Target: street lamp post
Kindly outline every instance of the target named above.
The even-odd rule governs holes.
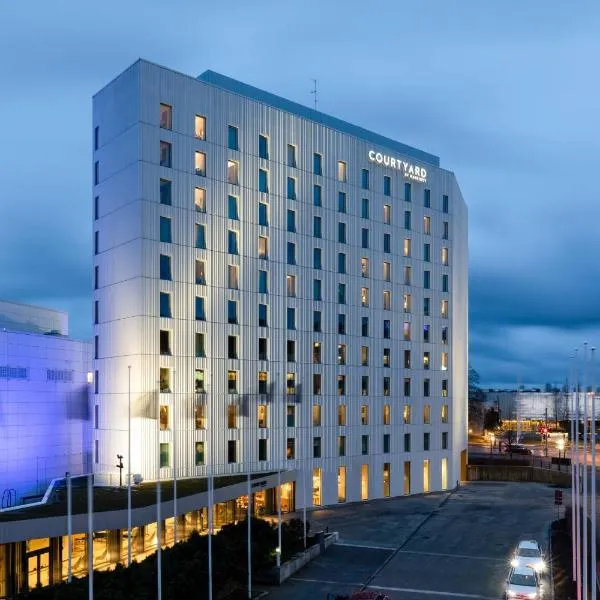
[[[493,434],[494,433],[490,434],[490,455],[494,454],[493,453],[493,448],[495,439],[495,435]]]
[[[561,471],[561,452],[563,452],[563,456],[565,456],[564,452],[565,450],[565,443],[564,438],[560,438],[557,443],[558,453],[558,470]]]

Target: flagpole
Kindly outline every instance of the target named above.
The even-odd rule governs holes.
[[[173,420],[172,424],[173,446],[173,544],[177,544],[177,457],[176,434],[177,398],[176,392],[173,395]],[[174,381],[174,390],[176,383],[176,370],[173,371]]]
[[[209,582],[209,600],[212,600],[213,594],[212,573],[212,543],[213,521],[213,482],[212,475],[209,475],[208,480],[208,560]]]
[[[576,386],[575,398],[576,408],[575,434],[576,454],[575,477],[576,483],[575,506],[576,536],[575,552],[576,558],[576,582],[577,600],[581,600],[581,515],[580,511],[581,507],[580,484],[580,459],[579,432],[579,419],[580,409],[579,402],[580,380],[580,363],[578,355],[578,350],[576,350],[576,376],[575,380]]]
[[[67,493],[67,539],[68,549],[67,582],[71,583],[72,579],[72,483],[70,470],[66,473]]]
[[[88,600],[93,600],[94,595],[93,590],[93,473],[91,470],[88,476],[87,486],[88,504],[88,580]]]
[[[131,392],[131,364],[128,367],[128,472],[127,495],[127,519],[128,535],[127,558],[127,564],[129,567],[132,563],[132,495],[131,480],[132,476],[131,469]]]
[[[157,534],[157,600],[162,600],[162,558],[161,554],[162,549],[161,538],[161,492],[160,469],[160,462],[161,458],[160,453],[160,381],[159,384],[159,390],[157,394],[156,433],[157,446],[156,450],[157,468],[156,493],[157,505],[156,511],[157,515],[156,536]]]
[[[592,389],[591,410],[591,492],[591,569],[592,567],[591,580],[592,600],[596,600],[597,596],[597,579],[596,556],[596,543],[597,539],[596,524],[596,508],[597,504],[596,493],[596,433],[595,402],[595,375],[594,371],[595,365],[595,347],[591,347],[591,385]]]
[[[588,361],[587,346],[587,342],[584,342],[584,358],[582,384],[583,390],[584,407],[583,440],[583,535],[582,556],[583,576],[582,580],[583,594],[584,598],[588,598],[588,569],[589,565],[588,556],[588,467],[587,463],[588,459],[588,438],[589,434],[588,427],[587,374]]]
[[[251,599],[252,597],[252,575],[251,552],[251,483],[251,477],[249,469],[247,479],[247,496],[248,500],[247,505],[247,525],[248,547],[248,555],[247,559],[248,563],[248,598]]]

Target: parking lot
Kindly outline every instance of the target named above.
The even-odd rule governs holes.
[[[535,538],[546,548],[548,523],[556,517],[553,488],[542,483],[467,483],[456,492],[411,498],[397,498],[316,511],[310,515],[313,530],[325,527],[340,533],[339,543],[297,573],[279,588],[270,588],[271,596],[276,600],[325,599],[328,592],[335,594],[349,593],[365,587],[383,591],[393,600],[424,598],[429,600],[468,599],[497,600],[502,598],[504,581],[508,570],[508,555],[519,538]]]

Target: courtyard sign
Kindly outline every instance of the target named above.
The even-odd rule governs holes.
[[[373,150],[368,151],[369,160],[378,164],[400,170],[405,178],[418,182],[425,183],[427,179],[427,171],[424,167],[420,167],[407,162]]]

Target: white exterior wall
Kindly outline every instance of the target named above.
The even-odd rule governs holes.
[[[0,331],[0,498],[4,507],[21,502],[23,496],[43,494],[52,479],[63,477],[67,471],[79,475],[89,471],[90,445],[90,422],[87,375],[91,368],[91,344],[58,336],[40,335],[20,332]]]
[[[337,503],[337,466],[347,466],[346,501],[360,500],[360,465],[369,465],[369,498],[383,496],[383,463],[391,463],[391,495],[403,494],[403,462],[411,461],[411,494],[423,491],[423,459],[431,459],[431,491],[441,489],[441,459],[449,459],[448,487],[459,478],[459,454],[466,446],[466,210],[453,174],[406,156],[410,162],[428,168],[428,184],[412,183],[412,203],[403,201],[404,180],[400,172],[368,161],[368,150],[394,152],[312,121],[140,60],[94,97],[93,121],[99,128],[99,148],[93,157],[100,164],[100,180],[92,195],[99,197],[99,217],[93,228],[99,232],[99,289],[94,292],[100,309],[99,352],[94,368],[98,371],[98,482],[114,479],[116,454],[127,454],[128,366],[131,366],[132,434],[132,472],[155,479],[158,463],[156,410],[160,366],[175,371],[171,394],[160,394],[159,402],[170,406],[171,429],[160,432],[160,441],[172,444],[175,429],[178,477],[290,468],[299,469],[295,505],[311,504],[312,468],[322,468],[322,504]],[[194,369],[205,369],[209,425],[205,431],[194,429]],[[276,391],[269,406],[268,429],[258,429],[258,371],[267,371]],[[287,371],[296,372],[296,383],[303,386],[294,428],[283,427],[286,409],[285,380]],[[423,318],[423,243],[431,243],[431,318]],[[159,140],[173,143],[173,168],[159,167]],[[159,103],[173,106],[173,131],[159,129]],[[173,206],[159,204],[159,178],[172,180]],[[159,216],[172,218],[173,244],[159,242]],[[226,165],[229,158],[240,162],[240,186],[226,184]],[[172,319],[159,318],[159,291],[172,293]],[[172,256],[173,281],[159,280],[159,254]],[[194,186],[207,188],[207,214],[194,211]],[[207,225],[207,250],[194,249],[194,223]],[[227,429],[227,404],[243,406],[238,429]],[[238,299],[239,326],[226,324],[226,299]],[[159,329],[170,329],[172,357],[159,355]],[[194,284],[194,258],[206,260],[206,287]],[[196,440],[206,440],[207,466],[194,466],[194,448]],[[239,370],[239,396],[227,395],[227,369]],[[227,289],[227,264],[240,266],[239,290]],[[207,117],[207,133],[205,141],[194,139],[194,115]],[[194,332],[206,333],[206,358],[194,358]],[[194,174],[194,150],[207,154],[207,177]],[[227,125],[238,126],[240,151],[227,150]],[[227,229],[238,230],[239,256],[227,255]],[[227,194],[238,196],[239,222],[227,219]],[[270,194],[258,192],[258,168],[269,169]],[[193,319],[196,295],[206,298],[206,322]],[[238,335],[238,360],[227,359],[227,335]],[[269,204],[269,227],[258,226],[258,201]],[[238,463],[227,465],[227,440],[238,440]],[[269,161],[258,157],[258,134],[269,137]],[[297,200],[286,200],[286,176],[297,177]],[[258,235],[269,238],[269,261],[258,259]],[[268,304],[269,328],[258,328],[258,303]],[[297,298],[286,298],[286,274],[297,276]],[[269,294],[258,294],[258,270],[268,270]],[[286,362],[286,339],[296,339],[297,363]],[[286,241],[295,241],[297,266],[286,265]],[[312,301],[313,278],[323,279],[323,302]],[[296,437],[296,460],[284,460],[287,437]],[[267,337],[269,361],[258,361],[258,337]],[[286,165],[287,143],[297,146],[297,169]],[[313,151],[323,154],[323,177],[312,173]],[[313,207],[313,182],[323,185],[323,207]],[[296,234],[286,232],[286,209],[296,210]],[[296,307],[296,331],[286,330],[286,307]],[[268,461],[258,462],[258,438],[268,438]],[[313,247],[322,247],[323,270],[312,270]],[[312,310],[322,310],[322,334],[312,332]],[[322,365],[312,364],[312,341],[322,342]],[[312,396],[312,373],[322,373],[322,396]],[[312,427],[312,403],[322,404],[322,426]],[[312,459],[312,436],[322,437],[322,459]],[[348,164],[348,182],[336,181],[338,159]],[[347,344],[347,366],[337,365],[337,343]],[[323,239],[313,238],[313,215],[322,216]],[[337,274],[337,252],[346,252],[347,275]],[[338,220],[347,223],[347,244],[337,243]],[[337,314],[346,313],[347,336],[337,335]],[[370,220],[359,218],[362,197],[370,198]],[[370,191],[360,189],[361,168],[370,169]],[[371,278],[360,277],[360,257],[369,257]],[[338,190],[347,192],[347,214],[338,213]],[[337,374],[346,374],[346,397],[337,396]],[[383,260],[392,262],[392,283],[382,281]],[[370,346],[370,366],[360,366],[360,346]],[[347,426],[337,426],[337,406],[346,404]],[[402,417],[404,402],[412,404],[412,423],[404,426]],[[337,456],[337,435],[346,435],[346,457]],[[360,307],[360,289],[370,288],[370,308]],[[370,338],[360,337],[360,318],[368,315]],[[383,175],[392,176],[392,197],[383,196]],[[392,225],[383,225],[383,204],[392,204]],[[370,249],[361,249],[361,227],[370,229]],[[337,304],[337,284],[346,283],[346,305]],[[440,423],[441,403],[450,404],[450,423]],[[392,291],[392,311],[383,311],[383,290]],[[361,375],[369,375],[369,397],[360,396]],[[403,266],[412,266],[413,285],[403,285]],[[440,318],[441,299],[450,299],[450,318]],[[392,340],[383,340],[383,319],[392,321]],[[403,321],[412,322],[412,342],[403,341]],[[412,397],[403,397],[403,377],[412,377]],[[432,325],[431,344],[422,343],[423,323]],[[402,257],[403,238],[412,239],[412,257]],[[383,376],[391,376],[392,396],[383,397]],[[369,425],[360,425],[361,404],[369,405]],[[392,235],[392,253],[383,253],[383,233]],[[412,294],[412,313],[403,312],[403,293]],[[450,352],[450,369],[441,372],[441,351]],[[441,401],[441,380],[448,378],[451,396]],[[423,235],[423,215],[431,215],[432,235]],[[449,247],[450,267],[441,266],[441,246]],[[424,376],[431,379],[431,398],[422,399]],[[383,404],[391,404],[391,424],[383,426]],[[423,425],[423,404],[431,404],[431,425]],[[431,370],[422,370],[422,352],[431,351]],[[404,349],[412,350],[412,369],[403,369]],[[449,274],[450,293],[441,293],[441,273]],[[412,231],[404,230],[404,210],[412,210]],[[391,348],[391,368],[383,368],[383,347]],[[423,453],[423,431],[431,431],[431,450]],[[449,345],[440,344],[441,326],[450,327]],[[431,209],[423,208],[423,188],[431,189]],[[442,194],[450,196],[450,214],[441,213]],[[391,434],[391,452],[383,454],[383,433]],[[449,450],[441,450],[441,431],[449,431]],[[403,434],[411,433],[411,453],[403,452]],[[361,438],[369,434],[369,455],[361,455]],[[442,222],[449,221],[450,240],[441,240]],[[161,469],[161,477],[172,477],[172,467]],[[455,309],[455,298],[464,305]]]

